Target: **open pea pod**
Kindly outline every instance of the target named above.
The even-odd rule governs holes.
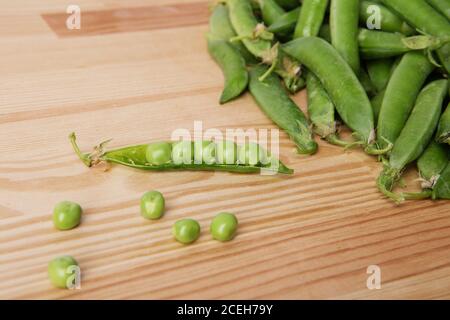
[[[105,151],[105,146],[108,141],[102,143],[95,147],[93,153],[82,153],[79,148],[76,142],[76,137],[73,132],[69,137],[70,141],[75,152],[87,167],[91,167],[103,162],[110,163],[114,163],[142,170],[164,171],[177,170],[204,171],[224,171],[238,173],[250,173],[271,172],[287,174],[292,174],[293,170],[285,166],[281,161],[266,155],[262,148],[254,144],[247,144],[239,148],[232,142],[216,144],[210,141],[205,141],[187,142],[183,141],[177,142],[161,142],[130,146],[109,151]]]

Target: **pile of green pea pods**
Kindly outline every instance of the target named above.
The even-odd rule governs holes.
[[[219,103],[224,104],[238,97],[248,89],[263,112],[292,138],[300,154],[314,154],[318,147],[314,139],[314,133],[330,143],[348,148],[360,146],[370,155],[376,155],[383,165],[383,169],[376,183],[382,193],[397,202],[407,199],[450,199],[450,118],[448,77],[450,70],[450,0],[223,0],[212,8],[207,39],[209,53],[222,69],[226,81]],[[420,193],[394,192],[405,168],[416,161],[423,189]],[[290,96],[306,86],[308,95],[308,118],[298,107]],[[353,132],[351,141],[341,139],[337,124],[339,120]]]

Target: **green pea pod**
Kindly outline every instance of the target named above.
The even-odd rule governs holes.
[[[258,78],[268,70],[262,66],[257,66],[250,70],[250,81],[249,88],[250,92],[259,106],[273,122],[286,132],[295,143],[300,154],[312,154],[316,152],[318,147],[313,138],[309,123],[305,116],[298,106],[292,101],[281,84],[278,78],[274,75],[269,75],[264,82],[259,81]]]
[[[439,143],[445,143],[450,144],[450,104],[449,104],[441,117],[438,128],[437,132],[437,136],[436,138]]]
[[[229,17],[228,7],[222,4],[217,4],[214,8],[209,20],[209,33],[215,37],[227,41],[237,36],[232,26]],[[232,46],[236,48],[248,63],[255,63],[257,62],[256,58],[252,55],[240,41],[236,41],[231,43]]]
[[[449,157],[448,148],[444,145],[432,141],[425,151],[421,156],[417,162],[417,165],[422,183],[423,192],[411,193],[401,193],[406,200],[413,200],[426,199],[432,197],[440,191],[434,190],[439,181],[439,187],[438,189],[442,191],[442,186],[441,176],[445,181],[445,177],[442,174],[448,165],[449,163]]]
[[[434,190],[433,188],[432,198],[435,200],[439,199],[443,199],[450,200],[450,161],[447,166],[442,172],[438,180],[435,185]]]
[[[352,68],[358,76],[360,68],[360,63],[358,43],[359,9],[360,5],[358,0],[331,0],[330,13],[330,23],[332,44]]]
[[[385,195],[394,200],[400,203],[405,198],[401,195],[394,194],[392,190],[397,182],[400,178],[405,167],[410,163],[416,160],[424,151],[430,142],[438,124],[440,113],[441,115],[442,104],[448,89],[448,80],[437,80],[426,86],[420,93],[418,97],[414,108],[400,135],[395,143],[390,156],[389,161],[377,180],[377,184],[379,188]]]
[[[299,6],[298,8],[297,8],[286,13],[281,16],[268,27],[268,31],[274,33],[278,35],[285,35],[291,33],[295,30],[295,28],[301,9]]]
[[[392,73],[392,69],[394,62],[392,59],[378,59],[376,60],[371,60],[367,62],[367,69],[368,75],[371,81],[375,88],[378,93],[385,89]]]
[[[257,0],[257,2],[261,11],[263,20],[266,25],[268,26],[272,24],[276,21],[282,16],[286,13],[284,9],[277,4],[274,0]]]
[[[365,29],[361,29],[358,36],[359,49],[362,57],[365,59],[376,59],[387,58],[397,56],[408,52],[413,50],[407,47],[405,43],[403,42],[404,36],[400,34],[396,33],[391,33],[379,31],[374,31]]]
[[[401,16],[412,26],[427,34],[437,37],[446,37],[450,36],[450,25],[449,21],[432,7],[424,0],[382,0],[381,2],[396,12]],[[450,72],[450,44],[446,44],[437,51],[439,57],[448,74]]]
[[[272,48],[271,43],[271,39],[273,39],[273,34],[267,31],[264,26],[258,22],[252,10],[251,3],[247,0],[226,0],[229,7],[231,23],[239,36],[233,40],[242,40],[245,46],[257,57],[261,59],[264,64],[272,65],[260,78],[261,82],[274,71],[278,73],[282,77],[286,84],[288,89],[292,92],[296,92],[300,86],[299,72],[292,73],[292,70],[297,70],[297,63],[294,61],[288,64],[291,69],[286,69],[286,65],[285,61],[289,59],[281,57],[277,42]],[[282,60],[283,64],[279,65]]]
[[[335,117],[335,108],[328,95],[317,77],[312,73],[308,71],[306,78],[307,82],[308,100],[308,112],[310,119],[313,124],[315,133],[324,139],[333,144],[346,147],[352,144],[339,139]]]
[[[227,4],[229,9],[229,14],[231,23],[238,36],[238,38],[233,39],[241,40],[247,49],[255,56],[261,59],[266,60],[271,50],[271,46],[270,34],[265,33],[265,32],[255,17],[250,1],[246,0],[227,0]]]
[[[276,0],[277,3],[282,7],[287,10],[291,10],[299,6],[300,4],[298,0]]]
[[[378,121],[381,108],[385,93],[385,90],[382,90],[371,99],[371,103],[373,110],[375,122],[377,125]]]
[[[429,84],[422,90],[417,98],[414,108],[400,135],[395,143],[390,159],[390,163],[392,168],[402,169],[408,164],[417,159],[423,152],[425,148],[429,143],[437,127],[441,113],[443,102],[447,94],[448,84],[448,80],[437,80]]]
[[[442,14],[449,20],[450,20],[450,0],[426,0],[430,5]]]
[[[220,98],[220,103],[223,104],[228,102],[242,94],[247,87],[249,79],[245,61],[244,59],[236,49],[230,45],[228,41],[219,39],[214,39],[214,37],[208,34],[208,50],[210,54],[222,69],[224,75],[225,81],[224,89]]]
[[[295,29],[294,38],[306,37],[313,36],[317,36],[319,32],[323,22],[328,5],[329,0],[304,0],[302,4],[302,9]]]
[[[432,141],[417,162],[417,166],[420,174],[420,176],[424,183],[423,188],[426,189],[432,189],[438,177],[448,164],[448,150],[446,146]]]
[[[391,77],[387,86],[380,112],[377,130],[378,141],[381,147],[385,147],[388,143],[395,143],[403,128],[409,116],[417,97],[427,77],[432,71],[434,67],[422,53],[418,52],[411,52],[404,55],[399,64],[396,68]]]
[[[401,33],[407,35],[413,35],[417,31],[410,26],[402,19],[388,8],[375,1],[361,1],[360,10],[360,22],[363,27],[370,29],[368,23],[374,24],[374,21],[372,21],[375,12],[379,12],[381,17],[380,26],[379,24],[380,30],[388,32]],[[375,5],[379,11],[372,10]]]
[[[365,60],[386,58],[398,56],[410,51],[421,50],[426,50],[429,52],[438,48],[448,41],[449,39],[423,35],[420,36],[406,37],[398,33],[391,33],[380,31],[374,31],[365,29],[361,29],[358,36],[358,39],[361,55]]]
[[[73,132],[69,138],[75,152],[87,167],[91,167],[103,162],[118,164],[142,170],[155,171],[188,170],[193,171],[222,171],[238,173],[258,173],[264,170],[272,171],[285,174],[292,174],[293,170],[285,166],[281,161],[277,161],[278,165],[273,168],[272,163],[266,164],[261,163],[253,164],[242,164],[238,161],[233,164],[222,164],[217,162],[207,163],[204,161],[201,163],[195,163],[193,155],[190,161],[175,162],[171,153],[172,147],[179,143],[163,142],[131,146],[109,151],[105,151],[106,141],[95,147],[94,152],[90,153],[82,153],[76,143],[76,138]],[[211,142],[207,141],[203,142],[200,141],[200,145],[206,146],[205,151]],[[165,161],[156,162],[155,160],[163,160]]]
[[[306,37],[297,39],[283,45],[282,47],[285,52],[297,59],[318,77],[328,94],[345,124],[354,131],[355,136],[366,146],[374,144],[374,121],[372,107],[367,95],[355,74],[351,68],[333,46],[321,38],[313,37]]]

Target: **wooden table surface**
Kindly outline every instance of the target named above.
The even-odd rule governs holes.
[[[293,145],[285,135],[281,135],[281,159],[297,172],[292,176],[267,176],[204,172],[149,173],[115,166],[108,172],[86,168],[72,152],[67,137],[72,130],[77,132],[81,148],[87,152],[99,141],[113,137],[111,147],[169,139],[172,131],[178,128],[192,129],[195,120],[203,121],[204,128],[275,128],[248,95],[225,106],[217,105],[223,79],[220,70],[208,55],[204,39],[208,17],[207,2],[196,0],[126,0],[75,1],[81,8],[81,30],[67,30],[65,25],[67,0],[18,0],[3,3],[0,17],[0,298],[140,299],[145,298],[284,298],[288,299],[325,298],[352,299],[383,298],[450,298],[450,202],[413,201],[397,206],[377,193],[374,182],[380,168],[378,163],[358,150],[347,152],[320,141],[320,153],[312,157],[302,157],[292,153]],[[82,289],[71,291],[52,288],[46,274],[47,264],[54,256],[72,254],[82,267]],[[82,224],[74,230],[63,232],[53,229],[51,213],[56,202],[66,199],[80,203],[85,209]],[[235,212],[241,223],[236,240],[226,243],[213,242],[207,230],[213,215],[225,210]],[[139,198],[146,190],[158,189],[166,196],[167,210],[163,219],[152,223],[139,216]],[[171,227],[176,220],[188,217],[197,218],[203,229],[200,239],[195,245],[184,246],[172,240]],[[381,290],[369,290],[366,286],[368,265],[381,267]],[[305,92],[294,97],[305,108]],[[410,187],[417,187],[412,170],[408,179]]]

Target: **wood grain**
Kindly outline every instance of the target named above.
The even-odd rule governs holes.
[[[275,128],[247,94],[226,106],[217,105],[223,80],[219,69],[207,54],[204,37],[207,28],[204,18],[194,21],[189,10],[165,15],[163,20],[141,19],[138,28],[122,21],[126,27],[117,32],[104,32],[110,12],[127,12],[138,17],[154,12],[150,8],[191,7],[203,13],[208,2],[188,1],[79,1],[83,13],[99,15],[83,36],[65,34],[64,25],[49,25],[41,17],[56,16],[63,21],[66,3],[62,0],[18,1],[5,3],[0,14],[0,69],[2,76],[0,94],[0,298],[123,299],[248,298],[325,299],[450,298],[450,203],[433,201],[408,202],[398,207],[378,194],[374,181],[380,169],[379,163],[358,150],[348,152],[320,141],[320,152],[314,157],[302,157],[292,153],[293,145],[285,134],[281,135],[281,159],[297,171],[294,176],[267,176],[204,172],[147,173],[115,166],[108,172],[84,167],[72,152],[66,136],[72,131],[77,131],[81,148],[87,151],[99,141],[113,137],[112,147],[168,139],[173,130],[181,128],[192,130],[194,121],[202,119],[204,128]],[[54,256],[72,254],[82,267],[82,290],[70,291],[51,288],[46,273],[46,265]],[[54,230],[50,217],[54,204],[64,199],[80,202],[85,210],[82,225],[66,233]],[[208,233],[209,223],[214,215],[223,210],[235,212],[240,220],[239,234],[234,241],[223,243],[214,242]],[[162,221],[146,222],[139,215],[139,198],[146,190],[158,189],[166,195],[167,211]],[[175,221],[187,217],[198,219],[203,229],[201,238],[194,245],[184,246],[173,241],[170,228]],[[373,263],[381,267],[382,290],[368,290],[366,268]],[[417,187],[415,170],[409,170],[406,177],[410,188]],[[302,92],[294,98],[304,108],[306,94]]]
[[[42,17],[53,31],[60,37],[67,37],[93,35],[98,35],[114,33],[140,31],[144,30],[163,29],[177,28],[205,24],[208,20],[208,9],[204,2],[189,3],[180,3],[129,8],[118,8],[107,10],[83,11],[82,14],[83,27],[79,30],[70,30],[66,27],[65,23],[68,16],[66,13],[57,13],[43,14]]]

